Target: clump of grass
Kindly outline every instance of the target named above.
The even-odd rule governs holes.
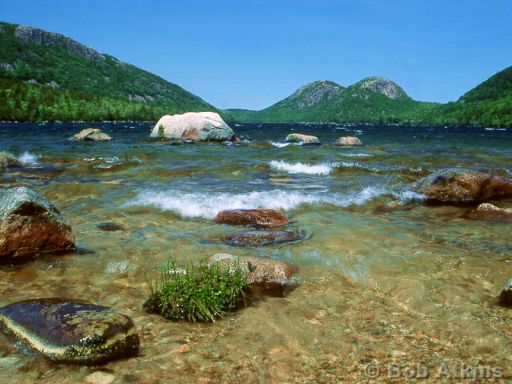
[[[212,322],[224,316],[227,312],[246,305],[246,291],[247,287],[245,270],[237,265],[233,268],[223,268],[216,264],[209,265],[202,261],[198,268],[190,264],[178,269],[175,262],[168,262],[161,265],[160,278],[154,282],[147,279],[151,292],[150,296],[144,304],[144,308],[151,313],[156,313],[172,320],[187,320],[193,322],[199,321],[204,322]]]

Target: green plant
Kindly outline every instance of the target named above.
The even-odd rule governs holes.
[[[146,278],[151,291],[150,296],[144,304],[144,308],[149,312],[159,314],[171,320],[181,320],[211,322],[224,316],[227,312],[246,305],[246,272],[238,265],[233,268],[227,269],[216,264],[210,265],[204,262],[200,263],[199,267],[189,264],[182,268],[177,268],[174,261],[162,264],[159,279],[152,281]]]

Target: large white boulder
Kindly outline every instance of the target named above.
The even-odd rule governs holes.
[[[172,115],[164,115],[156,124],[151,133],[150,137],[179,141],[183,140],[190,141],[224,141],[234,139],[234,132],[223,120],[218,113],[210,112],[188,112],[188,113]]]

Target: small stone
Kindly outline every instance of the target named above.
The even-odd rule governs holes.
[[[344,136],[346,137],[341,137],[336,140],[334,144],[334,145],[341,146],[361,146],[362,144],[361,140],[359,138],[351,136]]]
[[[288,134],[285,140],[287,142],[297,143],[310,144],[320,144],[318,137],[310,135],[306,135],[298,133]]]
[[[466,213],[465,216],[466,218],[479,220],[498,221],[512,221],[512,210],[500,208],[492,204],[488,203],[481,203],[477,208]]]
[[[283,243],[300,241],[305,238],[305,233],[303,231],[289,230],[284,231],[259,231],[237,232],[230,235],[225,238],[226,245],[239,246],[243,247],[248,246],[259,246]]]
[[[88,384],[111,384],[116,379],[115,375],[106,372],[100,371],[95,371],[84,378],[84,382]]]
[[[92,128],[86,128],[73,136],[69,139],[73,140],[80,141],[108,141],[112,140],[112,138],[101,130],[102,129]]]
[[[512,306],[512,279],[509,279],[506,283],[502,290],[502,291],[499,297],[499,303],[504,306]]]
[[[132,321],[129,317],[110,308],[79,301],[56,298],[38,299],[16,302],[0,308],[0,330],[15,341],[24,344],[30,349],[41,354],[50,360],[62,363],[84,364],[88,365],[101,363],[120,358],[135,356],[139,350],[139,338]]]
[[[265,228],[272,228],[286,225],[289,222],[283,213],[270,209],[254,209],[246,210],[238,209],[236,210],[225,210],[218,213],[213,220],[217,223],[222,224],[251,226]]]

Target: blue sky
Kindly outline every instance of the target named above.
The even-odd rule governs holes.
[[[303,84],[317,80],[331,80],[347,86],[367,76],[380,75],[396,81],[414,99],[443,102],[455,100],[465,92],[498,71],[512,65],[512,1],[506,0],[258,0],[251,1],[185,0],[154,1],[148,0],[30,0],[0,0],[0,20],[33,26],[64,34],[98,50],[145,69],[179,85],[221,108],[234,107],[257,109],[266,107],[287,96]]]

